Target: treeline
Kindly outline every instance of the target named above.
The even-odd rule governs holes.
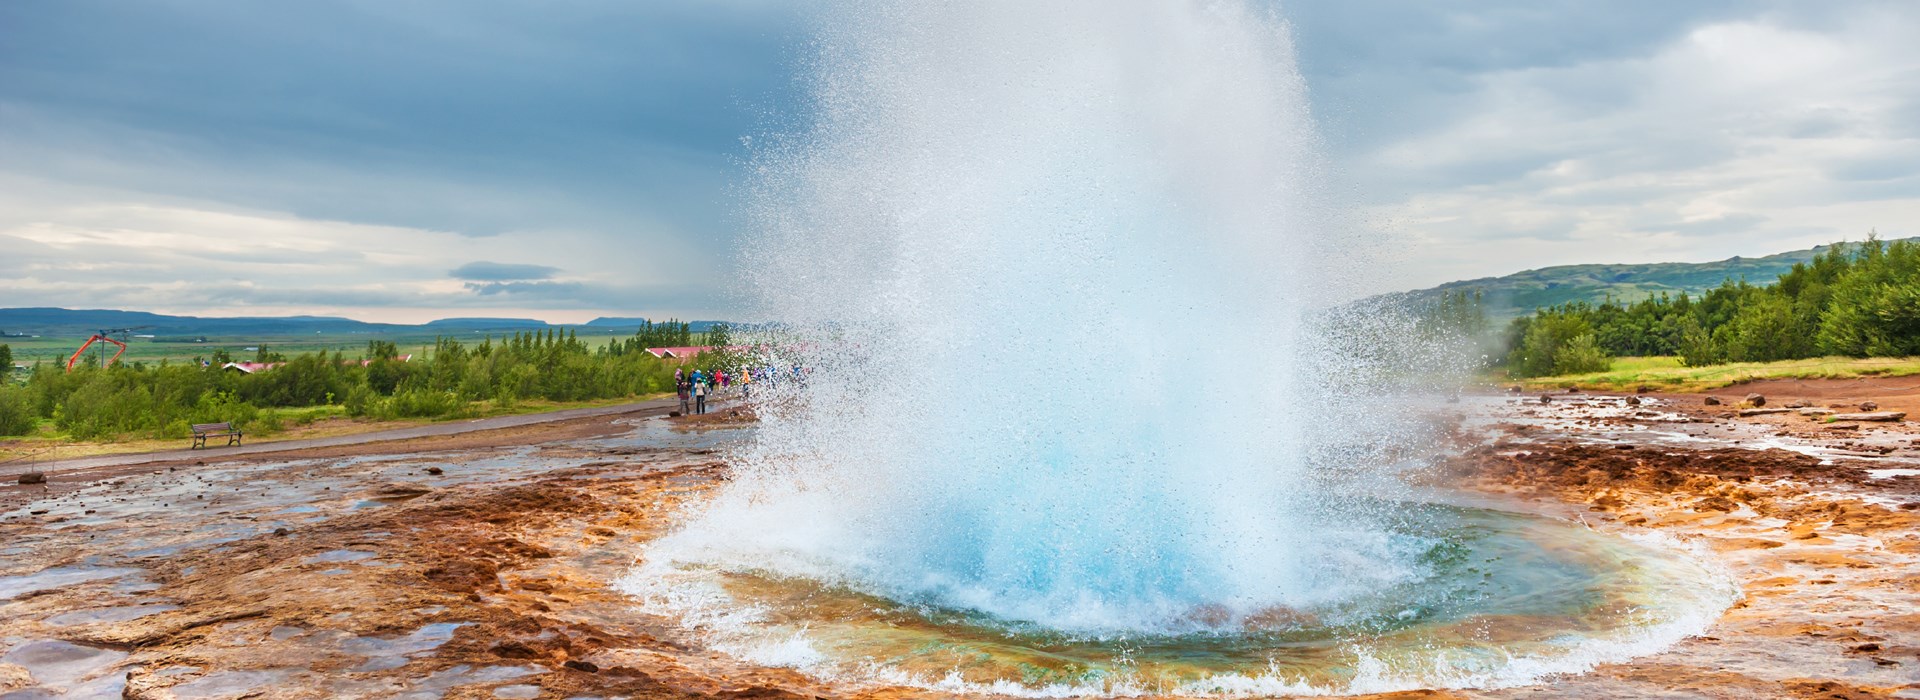
[[[1920,355],[1920,243],[1908,241],[1885,242],[1871,238],[1859,244],[1839,244],[1782,274],[1772,285],[1758,286],[1731,280],[1697,298],[1661,296],[1632,303],[1572,303],[1543,309],[1514,321],[1507,331],[1505,365],[1511,375],[1522,377],[1605,371],[1614,356],[1679,355],[1689,367],[1731,362],[1770,361],[1836,355],[1859,357]]]
[[[280,428],[281,409],[331,406],[348,415],[378,418],[453,417],[477,414],[483,407],[508,408],[523,400],[575,401],[614,398],[671,391],[674,366],[643,351],[664,338],[690,345],[684,323],[669,331],[642,328],[642,334],[594,348],[579,340],[575,332],[535,331],[469,345],[443,337],[426,356],[403,362],[393,342],[371,341],[362,359],[325,352],[298,355],[279,367],[248,374],[220,368],[219,364],[117,364],[111,367],[81,366],[70,372],[55,364],[37,364],[24,386],[0,382],[0,435],[28,434],[43,418],[74,439],[93,439],[128,435],[167,438],[187,437],[193,423],[233,422],[247,429],[271,431]]]

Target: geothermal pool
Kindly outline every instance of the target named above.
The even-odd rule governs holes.
[[[1335,692],[1512,684],[1658,649],[1702,628],[1734,598],[1730,587],[1683,555],[1597,535],[1567,522],[1391,499],[1441,440],[1422,412],[1466,379],[1472,348],[1420,324],[1415,312],[1352,303],[1371,292],[1376,234],[1344,230],[1286,21],[1257,2],[927,4],[881,0],[833,5],[823,26],[801,128],[755,154],[744,214],[751,225],[740,275],[766,366],[805,367],[804,380],[757,394],[755,437],[727,454],[731,480],[651,547],[627,589],[739,657],[831,677],[1010,693]]]
[[[1399,508],[1422,526],[1391,534],[1419,552],[1417,573],[1402,583],[1308,609],[1275,608],[1236,618],[1222,605],[1192,608],[1186,633],[1085,636],[913,598],[890,597],[854,581],[827,581],[744,567],[645,565],[621,584],[655,611],[677,616],[719,648],[758,664],[795,667],[826,678],[953,690],[1035,695],[1126,694],[1360,693],[1436,687],[1495,687],[1532,682],[1549,673],[1572,672],[1658,650],[1704,629],[1739,595],[1730,580],[1681,550],[1597,533],[1577,523],[1521,513],[1430,503],[1401,503]]]

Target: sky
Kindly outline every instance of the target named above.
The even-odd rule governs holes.
[[[807,52],[810,4],[802,0],[571,0],[549,3],[461,0],[258,2],[244,0],[0,2],[0,307],[114,308],[213,316],[311,314],[405,323],[454,316],[528,317],[575,324],[599,316],[724,318],[735,311],[726,275],[740,232],[736,187],[753,136],[792,129]],[[1400,261],[1378,292],[1576,262],[1699,261],[1762,255],[1847,239],[1920,235],[1920,49],[1920,2],[1856,2],[1491,0],[1464,4],[1405,0],[1289,0],[1276,5],[1291,25],[1338,194],[1366,237]]]

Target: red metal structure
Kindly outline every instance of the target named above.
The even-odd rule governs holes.
[[[127,349],[127,343],[111,338],[112,333],[124,335],[139,328],[118,329],[101,330],[88,338],[83,344],[70,358],[66,365],[66,371],[70,372],[79,359],[93,343],[103,341],[119,347],[111,359],[102,364],[103,367],[111,366]]]

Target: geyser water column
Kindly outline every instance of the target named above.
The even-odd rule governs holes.
[[[1356,530],[1337,538],[1311,516],[1305,466],[1309,351],[1301,331],[1337,269],[1313,212],[1314,136],[1284,25],[1242,2],[899,3],[857,3],[830,23],[813,86],[812,127],[795,140],[770,147],[757,163],[753,210],[760,228],[744,254],[757,311],[790,327],[810,374],[797,402],[766,402],[757,446],[739,456],[739,478],[702,518],[659,548],[673,556],[836,580],[884,595],[979,611],[1058,629],[1096,634],[1231,625],[1246,616],[1311,605],[1403,576],[1378,547],[1388,540]]]
[[[1656,649],[1704,626],[1732,594],[1689,558],[1617,541],[1560,521],[1381,499],[1396,461],[1418,452],[1420,435],[1394,413],[1387,375],[1417,375],[1426,350],[1396,315],[1333,306],[1367,268],[1320,212],[1313,130],[1285,25],[1247,1],[859,3],[837,6],[823,23],[804,128],[761,145],[746,194],[755,229],[742,253],[746,288],[778,381],[755,384],[756,433],[729,457],[733,479],[649,548],[622,587],[727,653],[831,676],[1009,693],[1324,692],[1514,683]]]

